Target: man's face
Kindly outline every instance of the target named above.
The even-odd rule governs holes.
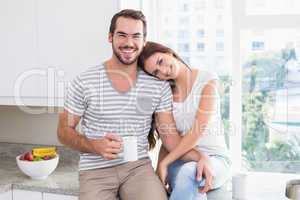
[[[119,17],[117,20],[116,24],[116,28],[113,34],[109,33],[109,40],[112,44],[113,52],[114,54],[121,63],[125,65],[130,65],[136,62],[142,50],[145,43],[145,39],[143,35],[143,22],[140,20],[136,20],[129,18]]]

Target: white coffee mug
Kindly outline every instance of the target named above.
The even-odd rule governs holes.
[[[139,160],[138,159],[137,137],[135,136],[126,136],[124,137],[123,138],[123,146],[124,160],[128,162],[133,161]]]

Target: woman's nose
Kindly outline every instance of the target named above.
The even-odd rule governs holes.
[[[166,75],[167,71],[168,70],[164,67],[160,67],[162,68],[160,70],[163,75]]]

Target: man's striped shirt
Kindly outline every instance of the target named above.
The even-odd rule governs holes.
[[[135,135],[138,141],[138,159],[148,157],[148,143],[147,136],[149,132],[153,113],[156,112],[172,111],[172,95],[169,83],[165,81],[161,81],[147,74],[141,70],[138,71],[137,82],[133,83],[131,88],[128,92],[122,93],[116,90],[113,86],[111,81],[108,77],[106,69],[103,64],[90,68],[76,77],[69,85],[64,107],[67,111],[81,117],[81,131],[86,137],[94,139],[103,137],[107,133],[114,133],[120,136]],[[90,153],[80,153],[79,170],[86,170],[113,166],[125,163],[122,152],[119,154],[119,158],[114,160],[104,160],[101,156]],[[121,73],[117,71],[115,73]]]

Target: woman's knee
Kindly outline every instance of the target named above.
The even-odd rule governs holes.
[[[176,181],[184,182],[183,181],[183,180],[192,182],[194,183],[196,179],[197,167],[197,163],[195,162],[187,162],[182,165],[178,171],[176,177]]]

